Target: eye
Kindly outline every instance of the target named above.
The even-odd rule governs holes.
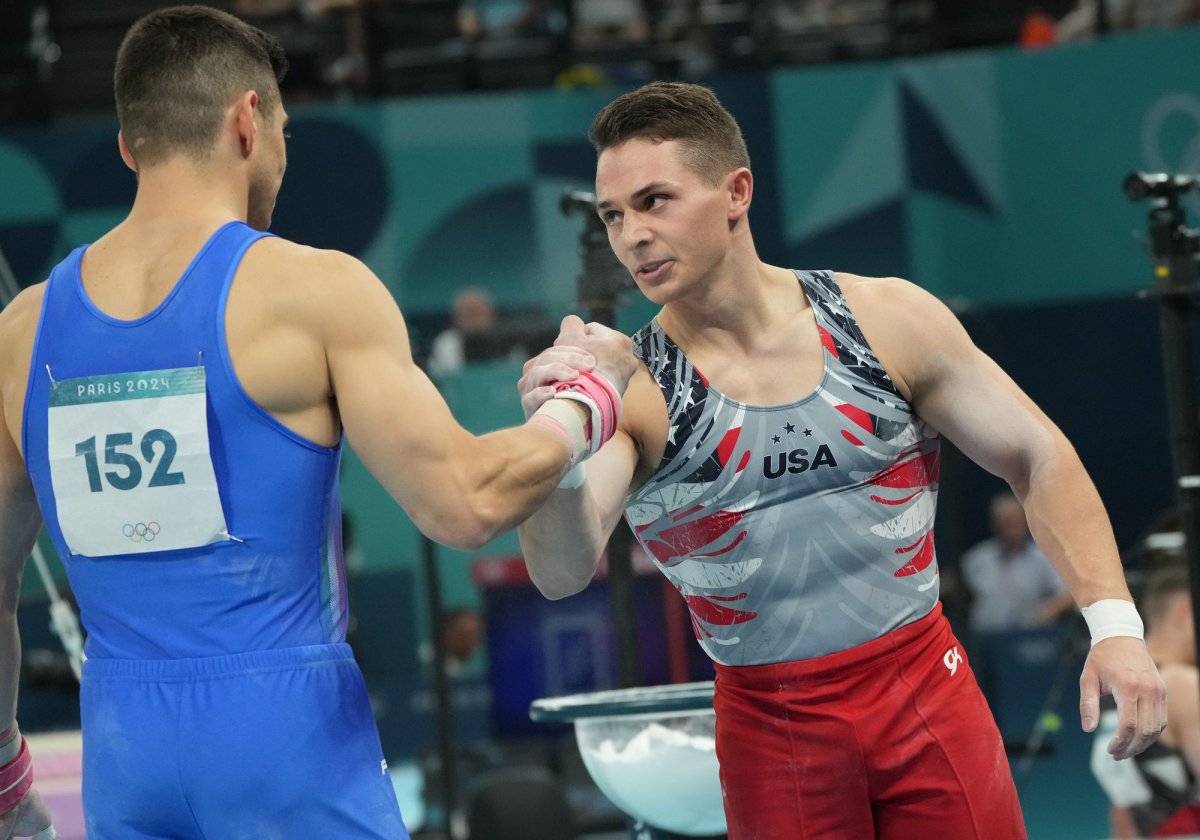
[[[621,215],[618,211],[613,210],[609,210],[600,214],[600,217],[605,225],[611,226],[611,225],[616,223],[620,219]]]
[[[664,194],[653,194],[646,197],[646,205],[647,209],[653,209],[668,199],[668,196]]]

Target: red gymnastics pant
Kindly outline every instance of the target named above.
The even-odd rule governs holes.
[[[937,605],[929,615],[873,641],[817,659],[769,665],[717,667],[715,700],[717,749],[730,840],[935,840],[1023,840],[1026,834],[1009,764],[996,726],[961,647]]]

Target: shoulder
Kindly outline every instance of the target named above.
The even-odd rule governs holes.
[[[884,315],[900,322],[941,314],[954,318],[948,308],[934,295],[914,282],[898,277],[866,277],[848,273],[835,272],[837,282],[857,318],[872,318]]]
[[[933,381],[972,352],[974,344],[953,312],[931,292],[910,281],[896,277],[874,278],[838,273],[837,278],[856,321],[882,364],[906,398],[911,399],[921,386]]]
[[[33,337],[39,320],[47,283],[41,282],[23,290],[6,306],[0,309],[0,353],[7,360],[20,351],[31,351]]]
[[[259,239],[246,254],[246,261],[255,269],[253,275],[271,281],[283,280],[292,284],[344,291],[346,286],[368,283],[374,284],[379,282],[369,268],[359,259],[341,251],[315,248],[273,236]]]
[[[47,284],[43,282],[27,288],[21,292],[6,306],[0,309],[0,405],[4,409],[0,416],[0,431],[8,419],[11,430],[18,428],[19,421],[14,421],[14,412],[18,411],[23,403],[28,373],[33,351],[34,340]]]
[[[47,283],[44,281],[23,289],[7,306],[0,309],[0,328],[6,332],[26,323],[31,320],[35,322],[39,315]]]
[[[381,306],[394,308],[395,301],[380,279],[359,259],[340,251],[310,247],[277,237],[265,237],[256,242],[247,253],[237,279],[238,284],[244,284],[242,291],[259,299],[278,315],[314,319],[323,324],[345,316],[360,316]]]

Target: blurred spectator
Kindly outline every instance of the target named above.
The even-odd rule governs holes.
[[[1021,46],[1029,48],[1038,48],[1052,45],[1057,42],[1056,23],[1053,17],[1040,7],[1034,7],[1026,15],[1022,23],[1018,41]]]
[[[234,0],[234,13],[279,39],[287,53],[289,69],[281,88],[291,100],[318,96],[330,90],[363,90],[367,83],[367,69],[363,6],[369,0]]]
[[[583,49],[591,49],[644,43],[649,39],[650,29],[641,0],[570,0],[571,17],[571,40],[574,45]]]
[[[461,369],[465,362],[464,335],[485,333],[495,328],[497,317],[495,306],[486,292],[476,287],[468,287],[458,292],[453,299],[452,326],[438,334],[433,340],[427,364],[427,369],[431,378],[437,380]]]
[[[1173,566],[1184,562],[1186,544],[1179,512],[1177,508],[1168,508],[1157,515],[1151,523],[1145,535],[1134,548],[1129,561],[1135,568],[1130,571],[1130,578],[1143,577],[1159,569]]]
[[[1157,742],[1133,759],[1118,762],[1107,752],[1107,745],[1116,732],[1118,723],[1117,712],[1111,697],[1102,698],[1101,719],[1094,738],[1090,769],[1110,799],[1112,836],[1120,840],[1139,837],[1176,837],[1200,833],[1200,794],[1195,780],[1200,773],[1200,679],[1196,668],[1195,628],[1186,566],[1179,565],[1154,572],[1148,580],[1139,605],[1146,625],[1146,645],[1168,687],[1170,710],[1167,727]]]
[[[678,73],[681,78],[698,79],[712,75],[717,69],[718,61],[714,22],[710,19],[714,7],[699,0],[644,0],[643,4],[654,42],[672,47],[678,59]]]
[[[458,13],[459,29],[463,38],[471,42],[521,38],[546,34],[550,27],[549,17],[550,7],[548,0],[466,0],[460,4]]]
[[[443,666],[448,676],[453,678],[474,671],[480,670],[484,626],[482,618],[476,610],[464,607],[448,610],[443,616],[442,627],[442,639],[444,659]]]
[[[984,634],[1048,626],[1073,608],[1073,599],[1052,565],[1031,537],[1023,508],[1013,494],[1005,492],[994,497],[989,508],[990,525],[994,536],[969,549],[962,558],[961,567],[963,582],[974,597],[969,612],[969,626],[973,633]]]
[[[1091,38],[1103,33],[1106,27],[1115,30],[1158,28],[1172,27],[1191,21],[1200,20],[1200,0],[1078,0],[1072,10],[1058,21],[1055,27],[1056,40],[1060,42]]]

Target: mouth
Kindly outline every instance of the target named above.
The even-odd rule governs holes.
[[[663,278],[673,265],[674,261],[669,259],[646,262],[638,266],[636,272],[636,277],[639,281],[648,282],[654,282]]]

